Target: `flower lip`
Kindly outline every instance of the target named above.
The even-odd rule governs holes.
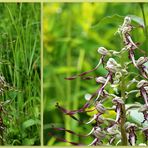
[[[124,101],[119,97],[115,97],[114,99],[113,97],[112,103],[117,104],[117,103],[122,104],[124,104]]]
[[[136,128],[137,126],[137,125],[133,123],[127,122],[126,125],[125,125],[127,130],[131,128]]]

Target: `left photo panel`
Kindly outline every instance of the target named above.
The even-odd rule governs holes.
[[[0,3],[0,18],[1,22],[0,23],[0,145],[18,145],[27,146],[36,145],[40,145],[41,129],[41,112],[40,108],[41,100],[41,57],[40,55],[41,51],[41,47],[40,43],[41,39],[41,3]]]

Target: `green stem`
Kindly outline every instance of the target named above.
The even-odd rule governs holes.
[[[143,18],[144,22],[144,26],[146,26],[144,28],[146,40],[146,48],[148,44],[148,35],[147,24],[145,14],[144,7],[143,3],[140,3],[140,6]],[[148,51],[146,52],[148,55]],[[147,48],[145,49],[148,50]]]
[[[77,80],[76,78],[75,90],[73,98],[74,102],[73,103],[73,108],[74,110],[78,109],[79,105],[80,100],[79,102],[80,97],[79,99],[80,84],[81,82],[79,77]],[[81,49],[80,51],[78,60],[77,65],[77,74],[79,74],[82,68],[84,58],[85,52],[85,51]],[[78,123],[79,122],[73,122],[72,125],[74,127],[74,131],[77,129],[75,128],[79,126]],[[79,137],[78,136],[74,136],[76,137],[73,137],[74,142],[75,141],[79,141]],[[79,118],[79,115],[77,114],[74,116],[77,118]]]
[[[70,41],[71,43],[71,15],[70,17],[71,13],[69,13],[68,19],[69,17],[69,22],[67,26],[67,38],[70,40],[68,40],[66,48],[67,48],[67,56],[66,60],[67,64],[67,68],[70,70],[72,61],[71,52]],[[71,98],[72,100],[71,95],[71,81],[67,81],[66,84],[66,90],[67,88],[66,93],[67,91],[66,96],[66,103],[65,101],[66,108],[70,110],[71,108]],[[65,116],[65,128],[67,129],[71,129],[71,119],[67,116]],[[66,132],[65,133],[65,139],[69,141],[71,141],[72,137],[70,133]],[[70,77],[71,76],[71,72],[69,71],[67,73],[67,77]],[[67,143],[65,144],[69,145],[71,144]]]
[[[71,81],[67,81],[67,92],[66,97],[67,95],[66,100],[66,102],[65,102],[67,109],[70,109],[71,103],[70,105],[71,93]],[[71,61],[71,50],[69,47],[67,55],[67,63],[68,69],[70,69]],[[70,121],[71,123],[69,116],[65,116],[65,128],[67,129],[71,129],[71,127],[70,124],[71,126]],[[65,139],[69,141],[71,141],[71,134],[67,132],[65,134]],[[68,72],[67,75],[68,78],[70,76],[70,72]],[[70,145],[68,142],[67,145]]]
[[[123,104],[122,107],[121,122],[120,126],[121,136],[122,145],[125,146],[129,145],[128,144],[127,136],[125,127],[126,119],[126,113],[125,104]],[[126,97],[125,99],[125,93],[126,89],[125,91],[126,86],[125,81],[125,76],[123,75],[121,79],[120,88],[121,92],[121,96],[124,102],[125,102]],[[122,59],[121,57],[121,64],[123,68],[124,66],[124,55]]]

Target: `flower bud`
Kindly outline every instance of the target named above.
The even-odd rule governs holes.
[[[106,83],[106,79],[103,77],[97,77],[96,80],[97,83],[105,84]]]
[[[148,61],[148,57],[141,57],[137,60],[136,64],[137,62],[137,66],[141,66],[142,65]]]
[[[85,94],[85,100],[89,101],[91,99],[92,95],[90,94]]]
[[[96,120],[98,121],[96,122],[103,123],[104,122],[104,118],[102,116],[98,116]]]
[[[143,86],[148,86],[148,81],[144,80],[142,80],[138,82],[137,87],[137,88],[141,88]]]
[[[101,113],[105,113],[106,109],[104,107],[101,103],[97,103],[96,107],[97,111]]]
[[[117,66],[118,65],[116,61],[114,60],[116,59],[110,58],[109,59],[107,63],[107,65],[112,65]]]
[[[98,127],[94,130],[94,135],[99,139],[103,139],[101,138],[105,137],[105,133],[102,131],[100,127]]]
[[[112,72],[114,73],[118,71],[118,67],[119,68],[122,66],[116,62],[113,58],[109,58],[109,61],[108,59],[106,68],[107,69]]]
[[[118,125],[116,124],[115,124],[112,126],[107,128],[107,132],[111,135],[115,135],[119,133],[118,129]]]
[[[117,104],[117,103],[122,104],[124,104],[124,101],[119,97],[115,97],[112,101],[112,103]]]
[[[99,47],[98,49],[98,53],[100,53],[102,55],[106,55],[110,52],[105,48],[103,47]]]
[[[127,15],[124,19],[124,23],[129,24],[131,23],[131,18],[128,16]]]

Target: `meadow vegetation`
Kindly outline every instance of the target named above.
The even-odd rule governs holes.
[[[2,114],[3,123],[5,126],[3,133],[1,136],[1,145],[39,145],[40,143],[40,81],[41,76],[40,73],[40,11],[40,4],[26,3],[0,3],[0,11],[1,9],[0,17],[1,21],[0,26],[0,72],[8,86],[4,91],[1,96],[0,103],[5,102],[5,106],[3,105],[4,110],[5,108],[5,113]]]

